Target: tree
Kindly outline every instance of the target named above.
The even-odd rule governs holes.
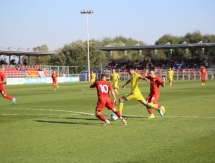
[[[215,35],[202,35],[200,31],[196,31],[192,33],[188,33],[183,36],[177,37],[179,36],[165,35],[163,36],[154,44],[158,45],[165,44],[168,42],[170,42],[170,44],[180,44],[184,42],[184,40],[187,44],[192,43],[199,43],[201,40],[203,43],[210,42],[215,42]],[[174,49],[172,53],[174,58],[199,58],[202,50],[202,48],[199,49],[191,48],[187,50],[185,49]],[[213,57],[215,56],[215,48],[205,48],[204,51],[204,58]],[[168,59],[168,50],[158,50],[159,53],[164,54]]]
[[[38,57],[30,57],[30,63],[32,64],[36,64],[47,65],[49,62],[51,57],[49,56],[40,56]],[[44,45],[33,47],[33,49],[32,47],[33,51],[38,52],[48,52],[48,46],[46,44],[42,44]]]

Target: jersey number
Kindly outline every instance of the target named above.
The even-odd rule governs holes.
[[[108,93],[108,86],[106,85],[99,85],[101,89],[101,92],[104,93]]]

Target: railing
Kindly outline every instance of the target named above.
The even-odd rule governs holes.
[[[59,75],[59,77],[70,77],[74,75],[78,75],[80,79],[80,81],[88,81],[87,76],[87,71],[83,71],[80,73],[70,73],[70,66],[46,66],[48,67],[42,69],[46,77],[50,77],[54,69]],[[14,69],[8,68],[10,69],[5,68],[4,69],[0,69],[0,71],[4,73],[5,74],[7,78],[33,78],[40,77],[40,76],[37,70],[39,70],[40,69],[30,68],[26,68],[26,70],[24,71],[19,71],[14,68]],[[201,78],[199,70],[185,70],[183,71],[175,71],[174,76],[174,80],[198,80]],[[211,69],[207,69],[207,74],[206,78],[209,79],[215,79],[215,69],[213,68],[209,68]],[[127,71],[119,71],[120,80],[123,81],[127,80],[129,79],[129,75]],[[163,70],[158,70],[156,71],[156,75],[160,77],[165,76],[163,75],[167,76],[167,69],[161,69]],[[107,70],[102,73],[105,73],[109,75],[111,74],[111,70]],[[143,75],[144,75],[145,72],[142,70],[137,70],[137,72]],[[99,79],[101,73],[97,73],[97,78]]]

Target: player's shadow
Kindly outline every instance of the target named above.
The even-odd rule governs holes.
[[[94,118],[85,118],[77,117],[79,118],[75,117],[67,117],[64,119],[68,119],[81,120],[87,120],[98,121],[98,119]]]
[[[86,122],[67,122],[61,121],[57,121],[51,120],[53,121],[43,120],[35,120],[36,122],[43,123],[54,123],[67,124],[73,124],[86,125],[94,125],[94,124]]]
[[[147,117],[134,116],[124,115],[123,114],[123,118],[130,118],[128,119],[133,118],[137,119],[136,118],[142,119],[145,118],[149,118]]]

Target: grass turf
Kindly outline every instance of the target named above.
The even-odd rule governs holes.
[[[166,113],[164,118],[159,117],[158,112],[154,111],[156,119],[148,119],[148,114],[144,106],[136,101],[126,101],[124,104],[123,114],[129,125],[125,126],[119,121],[111,121],[111,125],[106,126],[93,115],[97,100],[96,89],[89,89],[89,83],[74,83],[60,84],[60,88],[56,91],[53,90],[52,85],[48,84],[44,85],[26,85],[6,86],[7,93],[17,98],[17,105],[12,105],[11,101],[1,98],[0,101],[0,138],[1,142],[0,147],[0,163],[64,163],[69,162],[76,163],[152,163],[161,163],[166,162],[173,163],[190,162],[188,163],[214,162],[215,158],[215,112],[214,105],[215,94],[214,87],[215,85],[213,80],[208,80],[206,85],[202,86],[200,81],[174,81],[173,87],[160,88],[161,92],[159,103],[166,107]],[[141,81],[139,86],[145,98],[149,92],[149,87],[145,82]],[[125,89],[120,89],[120,93],[118,97],[131,91],[129,85]],[[111,112],[104,108],[103,114],[110,119]],[[124,84],[120,81],[119,85]]]

